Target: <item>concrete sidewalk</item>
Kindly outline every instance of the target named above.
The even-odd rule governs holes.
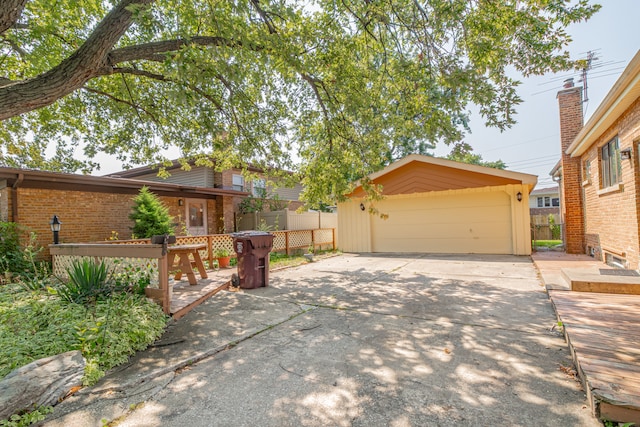
[[[92,388],[85,389],[60,404],[45,426],[102,426],[102,420],[117,421],[120,426],[383,426],[498,425],[521,426],[600,426],[590,413],[583,392],[571,372],[571,360],[563,337],[551,329],[556,320],[536,269],[528,257],[498,256],[344,255],[271,274],[271,286],[237,293],[221,292],[170,327],[162,340]]]

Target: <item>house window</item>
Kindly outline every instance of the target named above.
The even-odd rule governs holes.
[[[560,205],[560,199],[558,198],[552,198],[552,206],[555,207],[559,207]]]
[[[232,179],[232,186],[233,190],[240,191],[244,191],[244,176],[240,175],[233,174]]]
[[[549,207],[551,206],[550,197],[544,197],[544,205],[545,207]]]
[[[587,159],[586,158],[583,162],[583,181],[590,182],[591,180],[591,162]]]
[[[266,195],[266,183],[265,179],[255,179],[253,182],[252,193],[254,197],[259,197],[264,198]]]
[[[621,178],[621,169],[620,154],[618,138],[616,137],[601,148],[601,185],[603,189],[614,185],[620,182]]]
[[[537,197],[537,207],[540,208],[544,207],[544,198],[542,197]]]

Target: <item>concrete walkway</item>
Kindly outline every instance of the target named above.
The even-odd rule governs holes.
[[[587,277],[594,276],[593,271],[610,268],[587,255],[572,255],[559,252],[535,252],[532,257],[544,281],[558,319],[562,322],[565,337],[572,354],[574,363],[587,393],[588,401],[594,416],[603,419],[640,424],[640,333],[637,326],[640,319],[640,295],[597,292],[583,292],[571,291],[565,277],[560,274],[560,270],[576,272]],[[620,276],[621,282],[636,283],[639,278]],[[594,289],[607,290],[605,286],[593,286]]]
[[[123,426],[438,426],[449,425],[472,426],[601,426],[590,413],[585,396],[571,369],[573,363],[562,335],[553,329],[555,316],[536,269],[529,257],[500,256],[344,255],[271,274],[271,286],[237,293],[223,291],[172,325],[162,340],[92,388],[85,389],[60,404],[46,426],[102,426],[102,419]]]

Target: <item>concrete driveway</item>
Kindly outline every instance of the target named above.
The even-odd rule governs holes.
[[[591,415],[583,391],[571,371],[572,362],[562,335],[553,329],[555,317],[536,270],[528,257],[502,256],[386,255],[344,255],[273,273],[269,287],[235,293],[223,292],[180,320],[170,334],[183,340],[177,346],[157,347],[137,356],[127,368],[109,376],[98,386],[62,403],[47,425],[100,425],[100,419],[117,420],[120,426],[472,426],[601,426]],[[178,359],[185,363],[170,365]]]

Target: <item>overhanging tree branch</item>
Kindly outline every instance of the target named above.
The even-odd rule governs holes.
[[[119,40],[132,23],[133,17],[133,10],[137,7],[146,7],[155,0],[122,0],[118,5],[114,7],[98,25],[80,48],[54,68],[34,78],[0,87],[0,121],[21,114],[46,106],[80,88],[90,79],[96,76],[98,70],[107,65],[106,61],[108,53]]]

